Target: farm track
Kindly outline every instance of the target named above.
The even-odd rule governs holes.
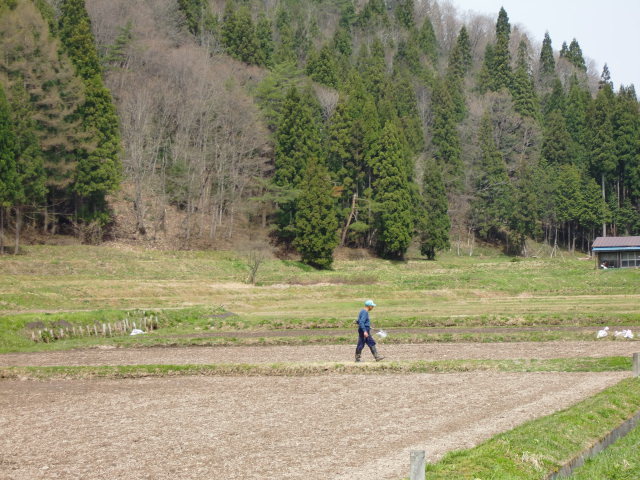
[[[136,365],[162,364],[166,365],[248,363],[290,363],[353,362],[353,347],[346,345],[306,346],[239,346],[118,348],[105,346],[92,349],[30,353],[12,353],[0,355],[0,367],[23,366],[67,366]],[[605,341],[594,342],[562,341],[556,342],[461,343],[399,344],[379,345],[380,351],[393,361],[479,359],[541,359],[587,357],[629,356],[640,351],[640,343],[631,341]],[[364,361],[373,361],[368,349],[363,355]]]

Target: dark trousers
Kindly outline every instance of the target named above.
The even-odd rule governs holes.
[[[370,348],[375,347],[376,343],[371,334],[369,329],[367,329],[368,337],[364,338],[364,330],[359,328],[358,331],[359,338],[358,339],[358,343],[356,349],[356,353],[360,353],[364,347],[366,343]]]

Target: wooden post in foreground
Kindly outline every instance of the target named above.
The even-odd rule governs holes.
[[[426,454],[424,450],[412,450],[410,453],[410,480],[425,480],[426,472],[425,473],[426,463]]]
[[[636,377],[640,377],[640,353],[634,353],[633,356],[633,376]]]

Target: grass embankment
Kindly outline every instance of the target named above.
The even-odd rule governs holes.
[[[568,479],[573,480],[592,480],[596,479],[619,480],[637,480],[640,476],[640,427],[637,427],[626,436],[618,440],[604,451],[592,458],[587,460],[585,464],[574,472]]]
[[[439,463],[427,465],[427,477],[431,480],[467,479],[538,480],[558,470],[564,464],[594,444],[640,409],[640,379],[627,379],[612,387],[569,408],[551,415],[524,424],[508,432],[496,436],[472,449],[448,453]],[[594,475],[586,478],[593,479],[610,477]]]
[[[28,379],[39,380],[79,378],[126,378],[200,375],[207,376],[309,376],[333,374],[365,374],[370,375],[420,373],[456,373],[476,371],[511,372],[585,372],[628,371],[631,367],[631,360],[626,357],[614,357],[594,358],[579,358],[560,359],[488,360],[407,361],[406,362],[356,363],[295,363],[245,364],[175,365],[78,366],[20,367],[0,367],[0,378],[11,379]]]
[[[355,332],[351,319],[325,319],[309,320],[289,319],[274,323],[263,320],[249,320],[230,315],[220,307],[194,307],[183,309],[151,310],[144,311],[104,310],[81,312],[19,314],[0,317],[0,353],[49,351],[88,348],[104,345],[122,347],[189,346],[328,345],[349,345],[354,342]],[[569,325],[580,327],[597,324],[600,320],[591,316],[579,319],[563,319],[556,317],[541,325],[541,320],[530,317],[522,318],[517,322],[510,322],[506,319],[482,317],[471,317],[467,321],[442,319],[426,322],[417,322],[412,319],[385,320],[377,323],[380,328],[419,328],[412,332],[395,332],[383,341],[387,344],[410,344],[427,343],[556,341],[561,340],[587,341],[595,339],[596,326],[590,331],[551,329],[521,330],[522,327]],[[30,337],[43,329],[53,329],[54,333],[63,328],[97,326],[100,330],[103,324],[121,322],[125,317],[139,326],[144,315],[157,317],[159,329],[143,335],[133,336],[121,333],[110,336],[66,336],[62,339],[34,342]],[[620,325],[637,325],[636,315],[626,315],[617,319]],[[465,328],[491,327],[504,327],[499,331],[464,331]],[[428,327],[446,328],[446,331],[430,331]],[[616,339],[612,335],[601,342]]]
[[[171,252],[84,246],[33,246],[25,249],[25,256],[0,256],[0,312],[13,313],[35,310],[49,311],[91,309],[162,308],[222,304],[246,321],[280,321],[312,319],[351,319],[363,298],[374,297],[379,305],[379,318],[423,320],[427,319],[487,316],[502,316],[516,319],[523,315],[546,316],[600,316],[610,318],[615,315],[636,313],[638,272],[632,269],[596,271],[592,261],[568,255],[562,258],[528,258],[517,261],[491,250],[477,250],[474,257],[443,254],[435,263],[415,258],[402,263],[377,259],[337,260],[332,271],[317,271],[297,262],[272,259],[265,261],[258,273],[258,286],[247,285],[248,264],[241,254],[206,251]]]

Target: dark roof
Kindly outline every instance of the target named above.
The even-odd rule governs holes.
[[[592,246],[593,248],[612,247],[640,247],[640,236],[629,236],[625,237],[597,237],[594,241]]]

